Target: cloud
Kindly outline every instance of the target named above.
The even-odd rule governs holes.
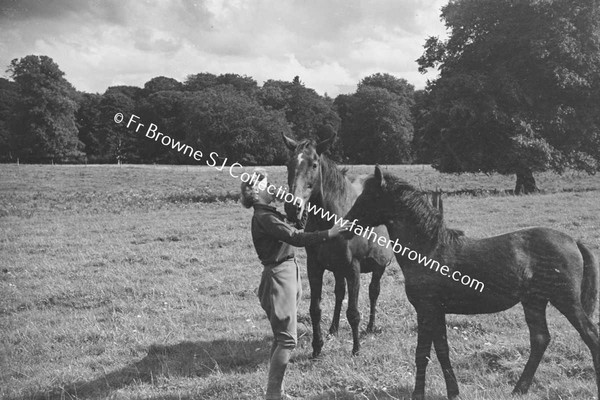
[[[417,72],[416,58],[421,55],[423,43],[428,36],[444,34],[443,26],[438,19],[442,0],[416,0],[310,1],[304,0],[278,1],[272,0],[240,1],[205,0],[151,1],[119,0],[96,1],[86,0],[9,1],[0,0],[0,63],[6,67],[11,59],[31,54],[43,54],[52,57],[66,73],[66,77],[80,90],[102,92],[110,85],[125,84],[141,86],[152,77],[162,75],[184,80],[187,75],[200,72],[225,73],[230,72],[251,76],[260,83],[268,78],[290,80],[298,74],[307,86],[333,95],[354,90],[360,79],[374,72],[387,72],[422,87],[426,79]]]
[[[5,21],[23,22],[34,19],[55,20],[61,20],[67,17],[73,16],[86,18],[113,23],[124,23],[123,14],[119,12],[121,2],[117,0],[90,1],[88,0],[47,0],[43,1],[39,0],[0,0],[0,21],[7,22]]]

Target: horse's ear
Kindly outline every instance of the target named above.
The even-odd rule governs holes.
[[[317,144],[316,149],[317,154],[319,154],[319,155],[328,150],[331,145],[334,141],[337,135],[337,133],[333,133],[330,137],[324,140]]]
[[[290,138],[288,138],[282,131],[282,136],[285,144],[288,149],[292,151],[294,151],[296,148],[298,144],[296,141]]]
[[[385,177],[384,177],[380,167],[379,165],[376,165],[374,174],[375,178],[376,181],[381,188],[385,188],[386,184]]]

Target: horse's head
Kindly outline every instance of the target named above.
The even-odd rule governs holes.
[[[289,192],[294,195],[294,202],[286,202],[284,207],[288,218],[293,221],[297,221],[301,218],[304,207],[312,195],[319,193],[322,187],[321,174],[322,170],[320,166],[321,162],[321,154],[327,150],[336,137],[334,135],[318,144],[309,139],[298,142],[282,134],[283,139],[291,154],[287,167]]]
[[[391,221],[394,215],[394,202],[393,195],[389,189],[384,176],[379,166],[376,166],[374,175],[365,180],[363,190],[345,217],[345,219],[351,222],[356,220],[356,225],[360,225],[364,227],[384,225]]]

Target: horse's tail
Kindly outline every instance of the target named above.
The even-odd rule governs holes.
[[[583,257],[584,264],[583,277],[581,291],[581,300],[583,308],[587,315],[591,317],[596,307],[599,288],[599,265],[598,260],[594,254],[584,245],[580,242],[576,243]]]

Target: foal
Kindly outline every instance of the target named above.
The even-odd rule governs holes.
[[[430,206],[412,186],[390,174],[383,175],[380,168],[376,166],[374,176],[366,180],[361,194],[345,218],[362,226],[375,226],[383,224],[387,227],[390,239],[419,254],[419,261],[395,250],[397,260],[404,274],[406,295],[417,311],[418,337],[416,352],[416,381],[412,399],[424,399],[425,373],[432,342],[443,371],[449,400],[458,398],[459,390],[449,357],[449,350],[446,335],[446,314],[471,314],[494,313],[522,304],[530,334],[531,351],[523,372],[512,393],[526,393],[531,385],[533,377],[550,340],[545,311],[548,303],[554,305],[569,321],[578,332],[592,354],[600,400],[600,340],[597,328],[591,319],[596,305],[598,293],[598,261],[592,252],[580,242],[559,231],[538,227],[526,229],[484,239],[467,238],[458,231],[446,228],[441,214]],[[438,262],[439,271],[420,264],[422,255]]]

